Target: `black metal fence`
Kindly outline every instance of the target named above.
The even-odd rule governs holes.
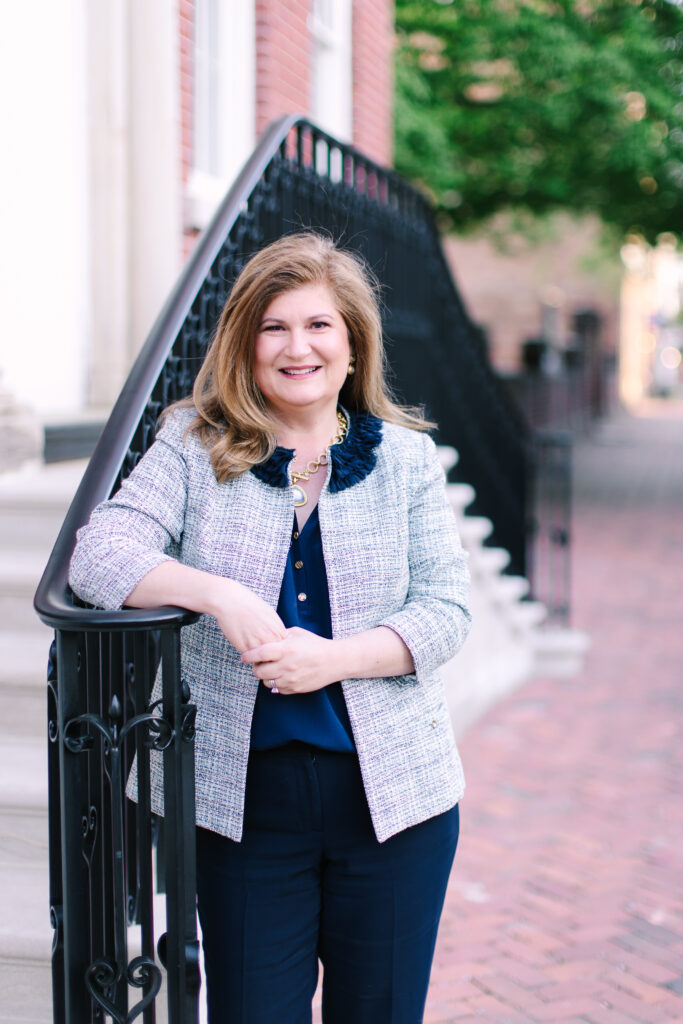
[[[478,334],[465,312],[446,265],[428,204],[409,184],[299,118],[283,118],[268,130],[201,239],[142,350],[101,437],[57,541],[36,596],[36,611],[56,632],[48,685],[50,865],[55,1023],[74,1024],[103,1020],[153,1022],[165,965],[169,1022],[196,1021],[199,983],[195,915],[193,752],[194,708],[180,677],[180,630],[195,617],[177,608],[104,612],[79,606],[66,583],[77,528],[88,520],[92,507],[115,491],[153,441],[158,415],[167,404],[188,394],[233,281],[249,256],[269,241],[305,226],[324,230],[365,255],[384,285],[385,323],[395,388],[405,401],[425,404],[429,415],[440,423],[440,441],[455,446],[461,455],[454,475],[476,488],[474,512],[488,516],[495,526],[490,542],[510,550],[512,572],[525,573],[528,538],[534,534],[532,448],[529,431],[489,367]],[[156,957],[153,906],[153,826],[149,802],[149,747],[163,748],[166,804],[164,852],[159,867],[165,877],[167,926]],[[123,791],[133,755],[137,756],[139,804],[128,802]],[[159,708],[147,707],[158,663],[163,668],[163,699]]]

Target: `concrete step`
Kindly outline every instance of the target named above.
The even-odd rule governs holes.
[[[10,473],[0,474],[0,536],[6,541],[11,537],[13,546],[21,549],[34,548],[41,552],[46,560],[87,464],[87,459],[47,466],[32,464]]]
[[[500,575],[510,562],[510,555],[508,551],[501,548],[476,546],[470,550],[471,566],[473,575],[495,577]]]
[[[0,919],[0,1024],[47,1024],[52,1021],[50,956],[53,934],[49,916],[48,855],[48,828],[45,808],[30,812],[17,808],[0,808],[0,888],[2,904]],[[5,763],[0,778],[5,779]],[[19,777],[15,767],[14,778]]]
[[[36,630],[18,630],[12,633],[0,632],[0,721],[3,732],[15,737],[26,736],[43,741],[46,734],[46,702],[47,668],[49,649],[53,633],[38,622]]]
[[[516,575],[505,574],[500,576],[495,588],[495,595],[498,601],[508,604],[513,604],[521,602],[524,597],[528,594],[530,587],[529,581],[525,577]]]
[[[48,852],[48,827],[46,810],[27,812],[21,809],[3,808],[0,812],[0,891],[3,895],[3,911],[0,917],[0,960],[48,961],[50,955],[52,932],[49,916]]]
[[[0,958],[0,991],[2,991],[2,1000],[0,1004],[0,1024],[53,1024],[51,967],[48,959],[39,962],[27,960]]]
[[[569,677],[575,675],[583,670],[586,657],[591,645],[590,636],[585,632],[567,627],[555,626],[548,626],[536,631],[534,636],[535,674],[540,676],[561,677]]]
[[[35,617],[32,629],[8,631],[0,628],[0,694],[4,689],[21,690],[29,688],[43,692],[46,680],[49,649],[55,633],[44,625]]]
[[[446,473],[458,463],[459,455],[456,449],[450,446],[438,445],[438,453],[441,465]]]
[[[0,546],[0,621],[3,631],[12,633],[17,630],[34,631],[39,622],[33,607],[33,598],[46,564],[47,555],[38,549]]]
[[[460,536],[464,547],[469,551],[476,546],[481,545],[492,532],[493,528],[493,524],[489,518],[481,516],[474,516],[464,515],[459,520],[459,524]]]
[[[447,485],[447,494],[450,502],[458,518],[463,515],[466,508],[471,504],[475,497],[475,492],[473,487],[465,483],[452,483]]]
[[[517,627],[526,631],[534,630],[544,622],[547,617],[547,609],[541,602],[533,601],[521,601],[511,605],[507,612],[508,616]]]
[[[3,730],[0,734],[0,810],[14,811],[45,812],[47,808],[47,740],[44,736],[11,735]]]

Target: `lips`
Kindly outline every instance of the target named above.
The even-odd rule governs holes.
[[[297,378],[306,377],[312,375],[321,368],[318,366],[308,366],[304,367],[289,367],[281,368],[279,372],[288,377]]]

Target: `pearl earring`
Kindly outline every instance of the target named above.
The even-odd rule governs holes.
[[[347,375],[352,376],[355,372],[355,355],[351,353],[349,365],[347,371]]]

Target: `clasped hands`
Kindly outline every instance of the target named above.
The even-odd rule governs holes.
[[[298,627],[286,628],[276,611],[259,596],[241,584],[228,580],[218,580],[218,599],[212,603],[211,611],[225,636],[241,654],[242,663],[251,664],[254,674],[261,680],[274,680],[278,691],[284,694],[302,693],[319,689],[343,677],[335,674],[336,659],[332,654],[333,641]]]
[[[335,681],[331,648],[334,642],[297,626],[285,630],[284,635],[246,651],[241,655],[241,662],[252,665],[252,670],[259,679],[265,681],[274,680],[278,691],[283,694],[305,693],[319,689]]]

